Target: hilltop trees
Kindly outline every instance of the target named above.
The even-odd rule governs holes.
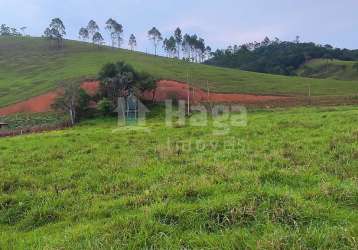
[[[190,61],[197,62],[204,62],[206,55],[211,52],[208,52],[207,49],[212,49],[208,46],[206,47],[204,39],[200,38],[195,34],[193,35],[185,34],[183,38],[182,47],[183,52],[185,57]]]
[[[167,53],[168,57],[175,57],[177,51],[176,42],[175,38],[172,36],[168,39],[166,38],[163,43],[163,47],[164,49]]]
[[[10,36],[11,34],[11,28],[5,24],[2,24],[0,27],[0,35],[3,36]]]
[[[10,27],[5,24],[1,24],[3,25],[0,25],[0,36],[9,36],[18,37],[23,35],[15,28]]]
[[[129,39],[129,45],[132,51],[134,50],[137,45],[137,43],[136,38],[134,34],[131,34],[130,38]]]
[[[94,20],[90,20],[87,26],[87,29],[90,37],[89,37],[93,42],[93,38],[96,33],[99,32],[99,27],[95,21]]]
[[[147,32],[148,38],[152,43],[154,48],[154,55],[157,56],[159,54],[158,49],[163,41],[162,48],[168,57],[181,59],[193,62],[203,62],[212,55],[210,46],[206,46],[204,39],[195,34],[187,34],[183,35],[182,31],[179,27],[175,29],[173,34],[165,39],[164,40],[161,33],[155,26]],[[94,44],[99,46],[105,43],[105,38],[109,36],[104,36],[100,31],[100,27],[94,20],[90,20],[86,27],[80,27],[78,34],[79,39],[86,42],[90,41]],[[109,18],[105,24],[105,29],[108,33],[111,41],[111,46],[121,48],[124,40],[123,35],[124,30],[123,25],[119,23],[113,18]],[[52,20],[51,25],[44,31],[44,36],[51,41],[55,40],[58,41],[58,46],[59,48],[65,33],[66,35],[65,28],[62,21],[58,18]],[[128,40],[128,47],[133,51],[137,46],[137,39],[135,35],[131,34]],[[11,32],[15,34],[16,29],[12,29],[3,24],[0,30],[1,34],[10,34]]]
[[[182,32],[180,28],[179,27],[175,30],[174,35],[174,36],[176,44],[177,56],[179,60],[180,57],[180,53],[181,47],[183,40]]]
[[[98,47],[99,48],[102,44],[104,40],[104,39],[101,33],[100,32],[96,32],[93,36],[92,40],[94,45],[95,43]]]
[[[52,40],[58,41],[57,42],[57,48],[59,48],[63,47],[63,39],[66,34],[66,29],[61,19],[59,18],[56,18],[52,19],[50,24],[48,28],[47,27],[44,33],[44,36],[51,41]]]
[[[105,29],[109,32],[112,42],[112,47],[116,46],[115,45],[116,40],[115,38],[114,25],[115,21],[111,18],[106,22],[106,27]]]
[[[161,41],[163,40],[162,35],[156,27],[154,27],[149,31],[148,32],[149,41],[150,39],[153,43],[155,51],[155,57],[157,54],[157,49]]]
[[[106,29],[109,33],[112,41],[112,47],[115,47],[115,43],[117,43],[117,44],[120,49],[123,40],[122,36],[123,30],[123,25],[118,23],[118,22],[111,18],[106,22]]]
[[[79,31],[79,38],[84,41],[88,41],[89,37],[89,33],[87,28],[83,28],[83,26]]]
[[[123,31],[123,25],[118,23],[119,22],[114,21],[113,28],[114,26],[114,33],[115,37],[117,40],[117,44],[120,49],[123,41],[122,35]]]

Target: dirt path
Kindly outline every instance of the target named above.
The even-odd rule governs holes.
[[[278,96],[262,95],[219,93],[208,93],[202,89],[191,87],[184,83],[168,80],[162,80],[157,83],[157,89],[155,92],[155,96],[154,100],[157,102],[162,102],[168,99],[187,100],[189,90],[190,92],[190,99],[193,104],[197,104],[202,102],[223,103],[237,103],[251,105],[268,105],[280,103],[288,103],[294,101],[295,97]],[[53,91],[7,107],[0,108],[0,115],[7,115],[17,113],[39,113],[51,111],[51,106],[54,102],[57,96],[61,94],[60,90]],[[82,83],[81,87],[90,95],[95,95],[99,89],[99,81],[89,81]],[[146,92],[143,96],[143,100],[153,100],[153,92]]]

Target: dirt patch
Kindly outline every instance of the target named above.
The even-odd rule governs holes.
[[[201,89],[190,86],[190,87],[185,83],[178,82],[176,81],[162,80],[157,83],[157,88],[155,93],[151,92],[146,92],[143,97],[146,100],[153,100],[153,96],[155,102],[162,102],[168,99],[187,100],[189,94],[190,98],[190,102],[198,104],[203,102],[222,103],[231,103],[252,104],[265,103],[269,102],[282,101],[288,101],[293,99],[293,97],[282,96],[262,95],[241,94],[231,93],[209,93]]]
[[[185,83],[169,80],[162,80],[157,83],[157,88],[155,92],[151,91],[143,94],[142,99],[149,101],[162,102],[168,99],[187,100],[189,92],[191,104],[208,103],[236,103],[250,106],[271,108],[272,107],[281,107],[303,105],[321,105],[354,104],[358,104],[358,99],[352,99],[348,97],[314,97],[310,98],[304,97],[265,95],[241,94],[237,93],[209,93],[201,89],[190,86],[190,87]],[[51,111],[51,106],[56,98],[61,92],[61,90],[57,90],[30,99],[4,108],[0,108],[0,115],[7,115],[17,113],[40,113]],[[86,81],[80,85],[89,95],[93,96],[99,92],[99,81]]]
[[[0,109],[0,115],[8,115],[16,113],[40,113],[47,112],[51,110],[51,106],[54,102],[54,101],[59,94],[59,92],[57,91],[52,91],[47,93],[30,99],[26,101],[25,101],[3,108]]]
[[[87,93],[87,94],[91,96],[95,96],[99,91],[100,86],[99,81],[86,81],[81,84],[82,89],[84,89]]]
[[[17,103],[0,109],[0,116],[8,115],[18,113],[43,113],[51,111],[51,107],[55,100],[61,93],[61,89],[57,89],[59,90],[49,92],[45,94],[34,97],[22,102]],[[94,96],[98,92],[99,88],[99,81],[88,81],[81,84],[81,86],[89,95]]]

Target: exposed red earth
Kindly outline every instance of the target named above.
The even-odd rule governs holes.
[[[293,96],[260,95],[231,93],[222,93],[208,92],[204,90],[190,86],[186,83],[170,80],[160,80],[157,84],[157,88],[154,94],[152,91],[143,94],[142,99],[148,101],[152,101],[154,95],[154,102],[162,102],[168,99],[187,100],[189,91],[190,93],[190,101],[192,104],[205,103],[235,103],[249,106],[266,107],[266,108],[284,106],[307,105],[357,104],[358,104],[358,100],[347,97],[316,97],[312,98]],[[36,97],[31,98],[28,100],[2,108],[0,108],[0,116],[8,115],[18,113],[42,113],[51,111],[51,106],[54,102],[57,96],[61,94],[61,88]],[[81,84],[81,87],[91,96],[95,95],[99,90],[99,81],[86,81]]]
[[[61,95],[61,89],[57,89],[59,90],[52,91],[45,94],[34,97],[22,102],[17,103],[0,109],[0,115],[5,116],[3,115],[8,115],[18,113],[43,113],[51,111],[51,106],[59,95]],[[95,95],[98,91],[99,87],[99,83],[95,81],[88,81],[81,84],[81,87],[90,95]]]
[[[201,89],[189,86],[188,84],[176,81],[168,80],[162,80],[157,83],[157,88],[154,94],[154,102],[162,102],[168,99],[176,98],[178,100],[187,100],[188,92],[190,92],[190,100],[194,105],[202,102],[223,103],[237,103],[251,105],[259,104],[260,105],[276,103],[286,103],[294,100],[295,97],[262,95],[243,94],[225,93],[208,93]],[[47,93],[16,104],[11,105],[0,109],[0,115],[8,115],[16,113],[39,113],[51,111],[51,106],[54,102],[57,96],[61,94],[61,90],[60,89],[56,91],[52,91]],[[86,81],[80,85],[89,95],[95,95],[99,89],[99,81]],[[145,100],[153,100],[153,92],[145,92],[142,97]]]
[[[11,105],[0,109],[0,115],[8,115],[16,113],[40,113],[47,112],[51,110],[51,106],[54,101],[59,94],[59,91],[52,91],[45,94],[35,97],[32,98],[28,100]]]
[[[282,96],[258,95],[246,94],[224,93],[209,93],[201,89],[190,86],[189,88],[188,84],[176,81],[166,80],[162,80],[157,83],[157,88],[154,94],[154,102],[162,102],[168,99],[176,98],[178,100],[187,100],[189,93],[190,97],[190,101],[195,104],[204,102],[221,103],[229,103],[252,104],[257,104],[275,101],[283,101],[292,100],[292,97]],[[143,99],[148,100],[153,100],[153,92],[148,92],[144,94]]]

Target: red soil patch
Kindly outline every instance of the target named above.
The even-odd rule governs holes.
[[[84,89],[87,93],[87,94],[91,96],[95,96],[99,91],[99,86],[100,88],[99,81],[86,81],[81,84],[82,89]]]
[[[47,112],[51,110],[51,106],[54,102],[54,101],[59,94],[58,91],[53,91],[30,99],[26,101],[25,101],[3,108],[0,109],[0,115],[8,115],[16,113],[38,113]]]
[[[59,90],[49,92],[45,94],[35,97],[31,98],[28,100],[11,105],[0,109],[0,115],[5,116],[3,115],[8,115],[18,113],[42,113],[51,111],[51,106],[54,102],[57,97],[61,94],[61,89],[57,89]],[[88,81],[81,84],[81,86],[89,95],[93,96],[98,92],[99,88],[99,81]]]
[[[201,89],[189,86],[185,83],[168,80],[160,80],[157,84],[154,101],[157,102],[162,102],[168,99],[187,100],[188,92],[189,90],[191,103],[196,104],[203,102],[222,103],[234,103],[258,105],[267,105],[280,103],[282,104],[291,102],[296,99],[292,97],[261,95],[240,94],[220,93],[208,93]],[[51,111],[51,106],[54,102],[57,96],[61,94],[61,90],[59,90],[50,92],[4,108],[0,108],[0,115],[7,115],[17,113],[38,113]],[[99,81],[88,81],[81,84],[81,86],[89,95],[94,96],[99,90]],[[153,92],[147,92],[143,94],[142,98],[149,101],[153,100]]]
[[[215,103],[230,103],[253,104],[259,104],[276,101],[283,101],[292,100],[292,97],[280,96],[261,95],[241,94],[219,93],[208,93],[201,89],[189,86],[187,84],[175,81],[164,80],[157,82],[157,89],[155,93],[154,101],[158,102],[162,102],[168,99],[187,100],[189,91],[190,93],[190,99],[192,103],[210,102]],[[148,100],[153,100],[153,92],[146,92],[143,97],[143,99]]]

